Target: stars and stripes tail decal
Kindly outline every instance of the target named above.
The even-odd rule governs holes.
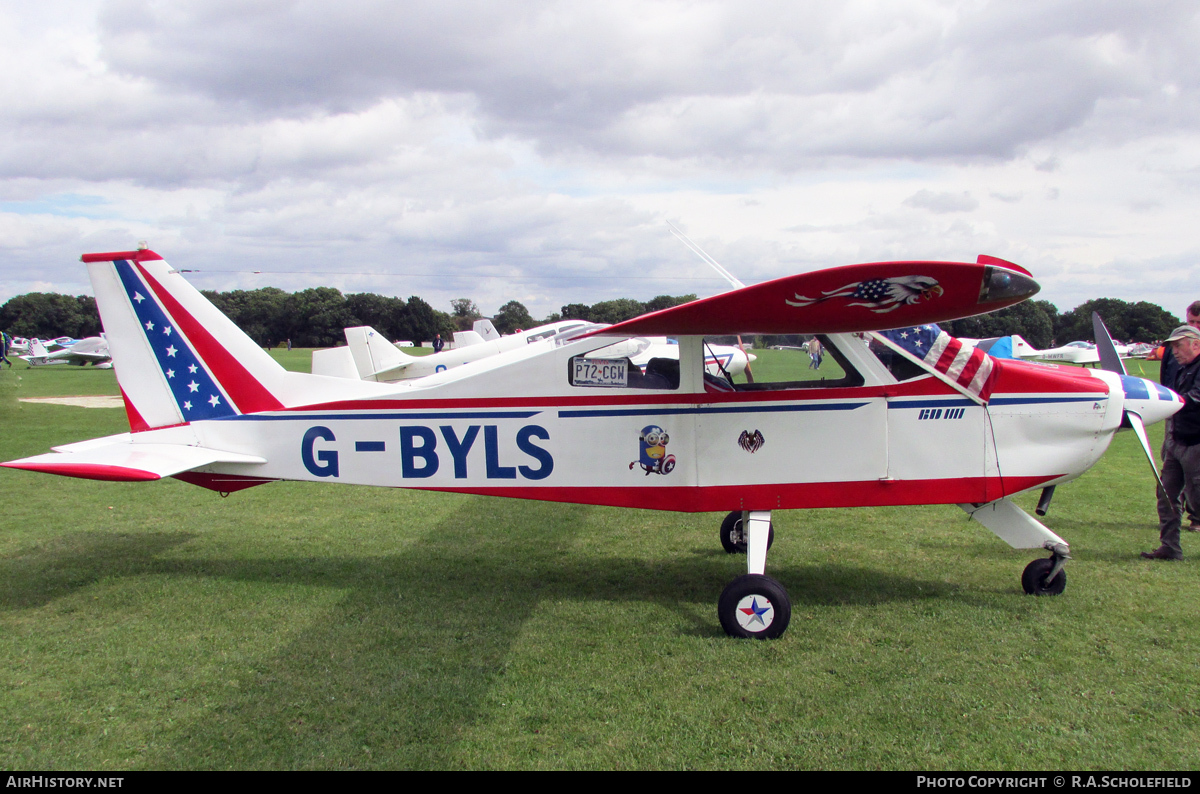
[[[158,302],[153,291],[149,288],[129,261],[116,259],[113,263],[167,385],[185,420],[215,419],[236,415],[237,410],[173,319]]]
[[[879,332],[879,336],[884,337],[906,352],[956,383],[965,390],[986,403],[990,398],[994,382],[994,367],[991,358],[983,351],[969,345],[941,330],[939,326],[932,324]]]

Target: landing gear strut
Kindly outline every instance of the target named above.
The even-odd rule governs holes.
[[[726,516],[721,525],[720,532],[720,541],[725,551],[730,554],[747,554],[747,543],[743,511],[733,511]],[[774,534],[772,525],[768,533],[767,549],[773,545]]]
[[[790,621],[790,600],[785,588],[777,581],[764,574],[767,550],[773,539],[770,511],[746,511],[730,513],[722,524],[721,535],[722,544],[728,553],[747,553],[747,574],[737,578],[726,587],[718,602],[718,615],[722,626],[729,636],[743,638],[770,639],[782,636]]]

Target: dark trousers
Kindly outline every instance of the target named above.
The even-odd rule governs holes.
[[[1172,440],[1171,428],[1168,426],[1162,450],[1163,463],[1161,475],[1165,491],[1158,489],[1158,511],[1160,523],[1160,544],[1181,557],[1180,531],[1181,527],[1180,494],[1185,497],[1189,506],[1200,505],[1200,445],[1186,446]]]

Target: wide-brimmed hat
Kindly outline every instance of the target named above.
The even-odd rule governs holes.
[[[1172,333],[1165,341],[1170,342],[1185,339],[1191,339],[1200,340],[1200,330],[1188,325],[1184,325],[1176,328]]]

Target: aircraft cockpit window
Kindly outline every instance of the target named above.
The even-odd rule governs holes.
[[[903,355],[894,351],[889,347],[875,339],[871,339],[869,348],[883,366],[890,371],[897,381],[904,381],[924,376],[930,376],[927,371]]]
[[[739,391],[862,386],[864,378],[827,337],[803,335],[759,336],[710,337],[704,340],[706,389],[710,391],[735,390]]]
[[[568,381],[572,386],[598,388],[627,388],[661,390],[678,390],[680,383],[680,370],[678,354],[673,357],[653,354],[664,351],[654,349],[648,340],[635,338],[613,344],[570,359],[568,367]]]

